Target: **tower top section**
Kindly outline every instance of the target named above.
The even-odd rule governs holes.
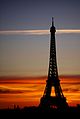
[[[50,32],[53,34],[55,34],[56,30],[54,26],[54,18],[52,16],[52,25],[50,29]]]
[[[54,17],[52,17],[52,26],[54,26]]]

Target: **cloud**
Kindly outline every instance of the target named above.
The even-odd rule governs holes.
[[[57,34],[67,34],[76,33],[80,33],[80,29],[60,29],[62,30],[57,30]]]
[[[20,93],[24,93],[22,91],[18,90],[16,90],[5,88],[0,87],[0,94],[13,94]]]
[[[49,30],[10,30],[12,31],[6,30],[8,31],[0,31],[0,35],[48,35],[49,34]]]
[[[0,35],[46,35],[50,34],[50,30],[3,30],[5,31],[0,31]],[[56,34],[73,34],[71,33],[75,34],[73,33],[77,34],[80,33],[80,29],[58,29],[60,30],[56,30]]]
[[[72,93],[76,92],[74,93],[80,92],[80,89],[78,88],[65,88],[62,90],[68,93],[71,93],[74,92]]]
[[[80,93],[80,85],[72,84],[65,85],[64,83],[63,91],[67,92],[68,93]]]

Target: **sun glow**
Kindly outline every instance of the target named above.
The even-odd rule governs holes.
[[[14,103],[15,105],[19,105],[20,107],[29,106],[38,106],[40,101],[40,99],[42,96],[43,95],[46,83],[46,81],[47,77],[37,77],[33,78],[24,78],[16,79],[18,78],[8,79],[0,79],[0,108],[5,108],[9,107],[13,108]],[[79,103],[80,103],[80,77],[60,77],[61,85],[63,92],[63,93],[66,98],[69,105],[75,105]]]

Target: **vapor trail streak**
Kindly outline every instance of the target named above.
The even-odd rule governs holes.
[[[46,35],[50,34],[50,31],[48,30],[3,30],[5,31],[0,31],[0,35]],[[80,33],[80,29],[73,29],[75,30],[71,29],[58,29],[60,30],[56,30],[56,34],[69,34],[76,33],[74,34]]]

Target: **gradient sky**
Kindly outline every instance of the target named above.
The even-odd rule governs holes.
[[[57,55],[57,59],[59,75],[63,74],[68,75],[79,75],[80,73],[80,0],[51,0],[0,0],[0,76],[22,76],[47,75],[48,69],[49,55],[50,41],[50,37],[49,30],[51,26],[51,20],[52,16],[54,16],[55,26],[57,30],[56,35]]]
[[[50,46],[50,34],[51,20],[53,16],[54,18],[54,22],[56,29],[56,41],[57,59],[58,69],[59,75],[72,75],[70,76],[66,76],[60,77],[62,90],[63,90],[64,96],[66,96],[68,103],[72,105],[80,104],[80,76],[76,75],[80,75],[80,0],[0,0],[0,108],[3,108],[15,105],[25,106],[38,105],[43,94],[47,77],[48,73],[49,60]],[[7,77],[1,77],[3,76],[9,76]],[[23,78],[23,77],[27,77],[28,78]]]

